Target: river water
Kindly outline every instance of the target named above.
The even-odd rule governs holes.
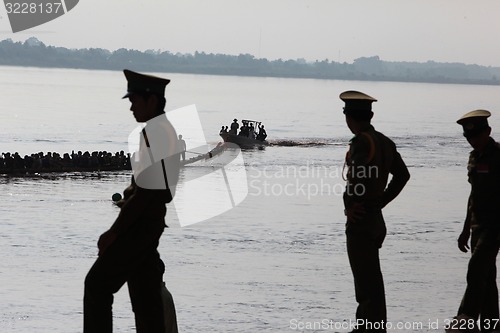
[[[399,197],[383,211],[389,231],[380,255],[385,280],[389,320],[395,331],[433,332],[455,314],[465,287],[465,274],[469,256],[456,248],[456,239],[462,227],[469,188],[466,178],[466,165],[469,148],[455,120],[472,109],[484,108],[493,112],[490,122],[495,137],[500,129],[500,87],[486,86],[340,81],[171,74],[157,74],[173,80],[167,89],[167,111],[195,104],[206,142],[213,146],[219,141],[218,132],[221,126],[230,124],[233,118],[259,120],[265,124],[271,145],[262,150],[244,150],[240,156],[244,162],[242,193],[231,209],[222,208],[213,197],[227,197],[227,188],[219,188],[218,177],[206,178],[205,185],[215,191],[200,191],[192,201],[185,200],[192,211],[209,211],[221,214],[183,227],[178,206],[169,207],[165,232],[159,249],[167,268],[165,279],[176,303],[180,332],[346,332],[355,312],[354,287],[345,249],[342,166],[351,135],[343,118],[339,92],[352,89],[365,92],[379,99],[374,105],[374,126],[395,141],[410,170],[412,178]],[[110,200],[113,193],[122,191],[131,178],[128,172],[49,174],[30,177],[0,177],[0,251],[2,258],[0,269],[0,328],[2,332],[72,333],[82,331],[83,281],[97,254],[96,243],[98,236],[110,226],[118,212]],[[104,150],[112,152],[128,149],[128,136],[137,125],[128,109],[129,102],[121,99],[127,85],[121,72],[9,67],[0,67],[0,92],[2,103],[0,114],[0,152],[18,152],[22,155],[38,152],[60,152]],[[127,291],[125,287],[114,297],[115,332],[134,332],[134,322]],[[216,160],[185,167],[181,176],[185,181],[214,173],[221,167]]]

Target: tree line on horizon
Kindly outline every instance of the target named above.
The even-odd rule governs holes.
[[[496,67],[453,63],[441,63],[430,61],[424,63],[412,62],[391,62],[381,60],[378,56],[362,57],[354,60],[353,64],[335,62],[327,59],[320,61],[308,62],[303,59],[291,60],[268,60],[264,58],[257,58],[249,54],[232,55],[197,52],[190,54],[172,53],[168,51],[148,50],[144,52],[123,48],[113,51],[100,48],[68,49],[63,47],[48,46],[32,36],[24,42],[17,42],[7,39],[0,42],[0,65],[87,69],[96,70],[121,70],[125,68],[142,71],[178,73],[270,77],[348,80],[413,82],[471,84],[500,85],[500,68]]]

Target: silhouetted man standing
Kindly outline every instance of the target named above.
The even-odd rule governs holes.
[[[85,280],[84,309],[84,333],[112,333],[112,311],[113,295],[127,282],[138,333],[154,333],[177,332],[177,327],[174,304],[171,295],[165,287],[162,278],[165,268],[157,249],[160,237],[165,229],[166,204],[173,199],[179,174],[179,155],[176,131],[167,119],[163,110],[166,102],[164,92],[169,80],[124,70],[128,84],[128,91],[124,98],[128,97],[131,103],[131,110],[137,122],[147,124],[140,132],[139,150],[131,158],[134,174],[131,185],[124,191],[124,199],[117,204],[121,207],[119,215],[110,229],[100,236],[98,243],[99,253],[98,258],[90,270]]]
[[[370,122],[373,116],[372,103],[377,100],[361,92],[353,91],[347,91],[340,94],[340,98],[345,102],[344,112],[348,127],[355,136],[350,140],[350,146],[346,159],[346,164],[348,168],[346,189],[344,195],[345,214],[347,218],[346,226],[347,246],[347,251],[354,279],[356,299],[358,303],[356,314],[356,322],[362,323],[352,332],[386,332],[386,309],[384,285],[379,259],[379,251],[386,235],[386,225],[381,210],[399,194],[409,179],[410,175],[405,164],[392,141],[381,133],[376,131]],[[389,174],[393,177],[387,186]]]
[[[472,249],[472,255],[469,262],[467,276],[467,286],[457,314],[447,331],[454,332],[460,327],[471,328],[477,330],[481,327],[481,332],[500,332],[498,293],[496,278],[497,273],[496,260],[500,244],[500,145],[490,137],[491,129],[487,120],[491,113],[485,110],[476,110],[465,114],[456,122],[463,126],[463,134],[473,149],[469,156],[468,169],[468,180],[471,185],[471,192],[468,200],[466,217],[464,223],[463,229],[458,239],[458,247],[463,252]],[[470,238],[470,248],[468,244]]]

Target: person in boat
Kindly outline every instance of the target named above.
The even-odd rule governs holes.
[[[20,156],[18,152],[15,152],[13,156],[14,162],[14,169],[21,168],[25,167],[24,166],[24,161],[22,157]]]
[[[14,168],[14,160],[12,157],[10,152],[6,152],[8,153],[4,153],[4,168],[7,172],[13,170]]]
[[[124,70],[127,81],[127,94],[122,98],[128,98],[131,103],[131,110],[137,122],[147,124],[140,133],[139,151],[131,158],[134,172],[130,186],[125,189],[123,199],[117,202],[120,212],[110,229],[101,235],[98,241],[98,257],[85,278],[84,301],[84,333],[112,333],[112,310],[113,296],[126,282],[128,286],[137,332],[177,332],[177,327],[174,304],[171,295],[165,287],[162,277],[166,268],[157,250],[160,238],[165,228],[166,203],[172,202],[179,175],[180,162],[176,132],[164,113],[165,100],[164,93],[169,80]]]
[[[456,317],[450,323],[458,327],[465,325],[472,330],[472,324],[477,331],[486,332],[500,332],[500,320],[498,291],[496,277],[496,260],[500,245],[500,171],[500,145],[490,136],[491,130],[487,118],[492,114],[486,110],[476,110],[465,114],[456,122],[463,127],[463,134],[473,149],[470,153],[467,166],[468,172],[468,182],[472,186],[467,205],[467,211],[462,231],[458,238],[458,248],[465,253],[471,250],[472,254],[469,262],[467,274],[467,285]],[[447,330],[451,331],[452,327]]]
[[[363,93],[355,91],[347,91],[340,94],[340,99],[345,102],[344,112],[347,126],[355,136],[351,139],[345,163],[348,168],[346,188],[343,196],[345,209],[346,220],[347,253],[353,275],[355,288],[355,295],[358,306],[356,312],[356,322],[365,323],[355,328],[354,332],[374,332],[365,324],[369,322],[382,328],[376,332],[386,332],[384,325],[387,321],[385,295],[383,278],[380,266],[379,253],[386,235],[386,226],[381,210],[389,203],[398,196],[410,178],[410,174],[393,141],[374,129],[371,123],[372,115],[372,104],[376,99]],[[391,180],[388,184],[389,174],[393,174]]]
[[[249,136],[251,139],[255,139],[256,137],[255,128],[253,124],[254,123],[250,123],[249,130]]]
[[[249,133],[249,129],[248,125],[246,121],[242,121],[242,126],[238,135],[241,136],[248,137]]]
[[[32,166],[32,170],[34,171],[42,169],[42,161],[43,153],[41,152],[37,153],[32,154],[33,161]]]
[[[71,158],[70,157],[68,153],[64,153],[63,156],[61,163],[63,168],[70,168],[72,164]]]
[[[227,134],[228,132],[228,126],[222,126],[219,134],[221,135],[223,134]]]
[[[265,128],[264,130],[264,125],[260,124],[258,125],[259,131],[259,132],[257,136],[257,140],[262,141],[264,141],[266,139],[267,135]]]
[[[238,120],[236,118],[233,120],[233,124],[232,122],[230,126],[230,132],[228,133],[236,135],[239,128]]]

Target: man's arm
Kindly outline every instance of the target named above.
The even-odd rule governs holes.
[[[472,201],[471,196],[472,198],[472,192],[468,199],[467,208],[467,212],[466,217],[464,223],[463,229],[458,239],[458,246],[461,251],[465,253],[471,248],[468,244],[468,242],[470,237],[471,223],[471,217]]]
[[[118,236],[128,230],[133,223],[137,221],[148,205],[148,203],[154,198],[152,197],[157,191],[143,189],[139,187],[136,190],[124,203],[117,218],[109,230],[102,234],[98,241],[99,256],[115,241]]]
[[[410,174],[400,154],[396,150],[394,157],[394,162],[393,162],[390,170],[389,170],[392,175],[392,178],[389,183],[383,194],[382,201],[382,208],[384,207],[398,196],[410,178]]]
[[[365,187],[364,181],[367,179],[360,177],[356,177],[357,169],[359,167],[365,170],[371,160],[372,151],[374,148],[373,143],[364,135],[356,135],[351,141],[348,155],[349,157],[349,171],[351,174],[348,178],[348,184],[349,190],[345,192],[343,197],[345,210],[344,210],[347,220],[354,223],[363,218],[366,213],[366,210],[363,203],[359,201],[359,197],[356,198],[353,190],[358,183]]]
[[[139,217],[141,215],[152,198],[154,190],[148,190],[138,187],[136,190],[123,205],[117,218],[113,224],[110,229],[113,232],[120,234],[126,231]]]

